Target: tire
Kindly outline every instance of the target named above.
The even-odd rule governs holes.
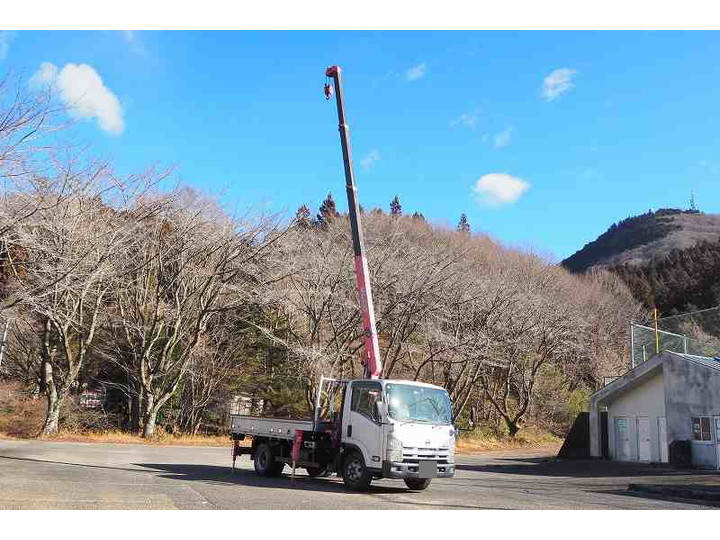
[[[431,483],[431,479],[425,478],[427,479],[417,478],[405,478],[404,481],[407,487],[412,490],[417,491],[425,490]]]
[[[324,467],[306,467],[306,471],[309,476],[313,478],[325,477],[330,476],[327,466]]]
[[[368,491],[372,480],[372,475],[367,469],[362,456],[357,452],[350,452],[343,462],[342,473],[344,484],[350,489],[354,491]]]
[[[284,467],[284,463],[274,461],[274,454],[271,448],[268,444],[262,443],[256,449],[254,455],[254,467],[257,475],[265,477],[276,477],[281,475]]]

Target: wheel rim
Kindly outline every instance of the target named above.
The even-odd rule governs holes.
[[[353,459],[349,461],[346,470],[349,480],[354,481],[359,480],[362,476],[362,465],[358,459]]]
[[[260,453],[259,458],[259,463],[262,469],[264,469],[267,467],[268,459],[267,452],[264,451]]]

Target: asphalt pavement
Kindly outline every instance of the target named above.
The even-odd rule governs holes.
[[[288,467],[281,478],[267,479],[256,476],[248,456],[239,457],[236,472],[231,471],[230,448],[191,447],[0,440],[0,509],[450,509],[699,509],[712,507],[700,501],[662,499],[628,489],[629,484],[646,483],[656,485],[665,483],[690,484],[707,481],[717,477],[634,464],[621,464],[597,461],[557,461],[549,449],[493,452],[458,456],[457,475],[450,479],[437,479],[423,492],[410,492],[401,480],[375,480],[369,493],[348,492],[339,478],[312,479],[299,469],[295,484],[291,485]]]

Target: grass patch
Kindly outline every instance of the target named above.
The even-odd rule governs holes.
[[[555,446],[559,447],[562,443],[561,439],[545,431],[530,426],[526,426],[514,437],[510,437],[505,434],[496,434],[489,430],[479,428],[472,432],[462,432],[457,442],[456,451],[459,453],[471,453],[484,451],[529,448],[535,448],[551,446]]]

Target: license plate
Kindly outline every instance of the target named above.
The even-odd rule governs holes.
[[[437,462],[433,461],[420,461],[419,466],[419,476],[422,478],[435,478],[437,475]]]

